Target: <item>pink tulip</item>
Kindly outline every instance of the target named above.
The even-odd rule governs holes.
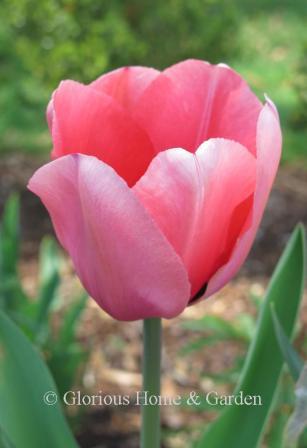
[[[171,318],[181,313],[192,300],[211,295],[227,283],[237,272],[247,256],[259,225],[278,166],[281,150],[281,132],[276,108],[269,99],[263,106],[240,76],[225,65],[213,65],[197,60],[187,60],[160,72],[146,67],[125,67],[106,74],[87,86],[73,81],[63,81],[54,93],[46,113],[53,141],[52,161],[38,170],[29,181],[29,188],[40,197],[50,213],[58,238],[73,260],[76,271],[87,291],[107,313],[120,320],[132,320],[153,317]]]

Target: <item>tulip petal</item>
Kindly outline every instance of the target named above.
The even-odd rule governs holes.
[[[133,110],[139,99],[146,89],[151,83],[160,73],[158,70],[146,67],[133,66],[131,67],[125,67],[117,69],[103,75],[89,85],[92,88],[111,96],[127,110],[130,112]]]
[[[175,147],[180,147],[193,152],[206,140],[210,138],[223,138],[237,141],[256,154],[256,124],[262,105],[258,99],[251,91],[246,83],[236,72],[224,65],[213,65],[197,60],[188,60],[170,67],[160,74],[148,87],[136,105],[133,117],[149,135],[155,147],[156,152]]]
[[[119,177],[113,169],[94,157],[75,154],[60,158],[40,168],[29,181],[29,189],[39,196],[47,208],[51,216],[58,238],[73,260],[77,273],[85,288],[104,310],[118,320],[133,320],[159,316],[169,318],[176,316],[185,308],[190,296],[190,286],[185,269],[180,259],[151,218],[124,181]]]
[[[256,235],[276,174],[281,155],[282,139],[278,115],[275,105],[268,99],[260,114],[257,126],[257,179],[252,218],[252,225],[242,236],[238,242],[228,263],[220,269],[210,281],[205,296],[209,296],[218,290],[228,282],[238,271],[245,260],[249,252]]]
[[[52,154],[54,158],[71,153],[81,153],[95,156],[111,166],[131,185],[143,174],[155,153],[151,142],[147,135],[112,97],[89,87],[73,81],[63,81],[55,92],[47,110],[48,123],[52,130],[52,135],[54,146]]]
[[[238,143],[222,139],[212,139],[204,143],[194,154],[182,149],[170,149],[159,154],[154,158],[145,174],[134,186],[133,190],[182,259],[186,267],[192,287],[192,296],[198,293],[222,264],[227,262],[239,235],[250,223],[247,218],[252,207],[256,176],[256,161],[254,157],[248,150]]]

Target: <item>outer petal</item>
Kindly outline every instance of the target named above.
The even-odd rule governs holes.
[[[231,258],[228,263],[219,270],[214,277],[210,280],[205,296],[209,296],[218,290],[223,286],[236,274],[246,258],[254,240],[258,228],[268,199],[277,170],[281,154],[282,139],[278,115],[275,105],[269,99],[261,111],[257,127],[257,181],[251,227],[242,237],[238,242]]]
[[[53,92],[52,97],[49,102],[47,107],[46,114],[47,121],[50,132],[52,133],[52,129],[54,124],[53,122],[54,118],[54,112],[53,97],[55,92]]]
[[[157,155],[144,175],[132,189],[153,217],[176,251],[181,257],[187,269],[192,287],[192,296],[198,292],[223,263],[227,262],[237,238],[246,225],[248,216],[252,205],[252,196],[255,188],[256,172],[256,161],[246,148],[235,142],[219,139],[213,139],[206,142],[193,154],[182,149],[171,149]]]
[[[131,185],[144,173],[154,154],[154,149],[147,135],[112,97],[81,84],[73,81],[63,81],[55,92],[47,110],[47,114],[49,125],[52,129],[52,135],[54,146],[52,156],[57,157],[72,153],[82,153],[90,155],[94,155],[111,166]]]
[[[135,66],[130,67],[123,67],[103,75],[89,85],[91,87],[98,91],[111,96],[129,112],[133,111],[139,99],[146,89],[151,83],[160,73],[159,71],[152,68]]]
[[[133,320],[156,316],[170,318],[175,316],[183,310],[189,300],[190,288],[186,271],[180,259],[126,184],[111,168],[94,157],[75,154],[58,159],[40,168],[30,180],[29,189],[40,197],[50,213],[58,238],[73,260],[77,272],[85,288],[104,310],[119,320]]]
[[[150,84],[135,107],[134,119],[148,132],[157,152],[173,147],[181,147],[193,152],[198,148],[201,143],[210,138],[225,138],[237,141],[246,147],[254,154],[256,153],[256,124],[262,105],[242,78],[235,72],[223,64],[215,66],[198,60],[188,60],[175,65],[167,69]]]

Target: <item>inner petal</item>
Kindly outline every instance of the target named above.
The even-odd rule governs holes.
[[[114,99],[124,108],[128,111],[131,112],[139,99],[149,85],[160,73],[159,71],[152,68],[136,66],[126,67],[117,69],[103,75],[88,86],[98,91],[111,96]]]
[[[154,158],[145,174],[132,189],[157,223],[183,261],[187,269],[192,287],[192,296],[197,293],[223,263],[226,263],[240,234],[246,230],[253,201],[256,175],[256,161],[253,155],[241,145],[232,141],[221,139],[212,139],[204,143],[194,154],[182,149],[171,149],[159,154]]]
[[[124,109],[110,96],[74,81],[63,81],[56,91],[50,104],[48,114],[54,146],[52,154],[54,158],[73,153],[79,153],[95,156],[115,169],[118,174],[131,186],[143,175],[154,155],[154,148],[145,131],[138,126]]]
[[[256,124],[262,105],[255,95],[251,91],[245,81],[234,71],[224,65],[212,65],[203,61],[195,60],[188,60],[177,64],[167,69],[154,79],[136,104],[133,117],[147,132],[153,143],[157,152],[176,147],[181,147],[194,153],[201,143],[210,138],[225,138],[239,142],[255,155],[256,153]]]

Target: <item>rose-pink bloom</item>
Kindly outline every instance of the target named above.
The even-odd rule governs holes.
[[[130,320],[152,317],[175,317],[193,300],[213,294],[235,275],[246,258],[256,234],[278,166],[281,150],[281,132],[276,108],[269,99],[263,106],[238,74],[225,65],[214,66],[202,61],[188,60],[161,71],[143,67],[126,67],[106,74],[87,86],[73,81],[63,81],[54,93],[47,109],[47,117],[53,141],[52,161],[38,170],[29,181],[29,188],[40,197],[50,213],[58,238],[73,260],[77,272],[85,288],[104,310],[117,319]]]

